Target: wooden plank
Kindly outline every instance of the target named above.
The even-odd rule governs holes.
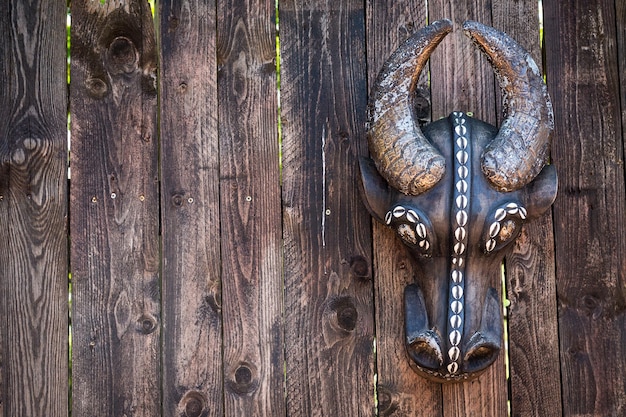
[[[173,1],[162,1],[157,12],[160,31],[160,100],[162,245],[163,335],[163,416],[180,416],[223,415],[221,287],[219,201],[219,161],[217,111],[216,1]]]
[[[615,2],[611,0],[574,0],[565,8],[558,1],[544,1],[547,77],[550,93],[554,101],[556,126],[552,156],[559,173],[559,192],[554,208],[563,406],[564,416],[621,416],[626,412],[626,316],[624,307],[626,296],[626,227],[626,186],[624,180],[624,154],[620,108]]]
[[[510,387],[511,415],[522,417],[562,416],[560,382],[559,349],[557,320],[553,228],[551,212],[525,226],[517,240],[513,253],[505,259],[508,297],[510,303],[508,309],[508,347],[510,367]],[[494,27],[505,32],[531,53],[536,63],[541,66],[541,56],[537,2],[533,0],[493,2],[492,15]]]
[[[281,111],[283,127],[283,207],[285,254],[285,330],[287,416],[370,416],[374,413],[373,318],[373,291],[371,277],[371,220],[360,199],[357,184],[358,156],[368,153],[364,133],[366,105],[364,4],[358,1],[342,0],[318,2],[280,1],[281,63]]]
[[[475,0],[468,2],[452,2],[441,0],[432,0],[428,2],[429,22],[444,18],[452,20],[454,29],[432,54],[430,62],[432,106],[432,117],[434,121],[442,117],[446,117],[453,111],[473,112],[474,117],[492,124],[496,124],[495,99],[496,95],[493,72],[484,59],[471,42],[463,33],[462,25],[465,20],[475,20],[486,25],[492,26],[491,9],[491,1],[481,0]]]
[[[0,43],[0,165],[0,284],[0,416],[66,416],[68,411],[67,300],[67,141],[66,137],[67,105],[65,2],[37,1],[28,2],[12,0],[0,2],[0,25],[3,34]]]
[[[225,416],[285,416],[282,310],[282,248],[279,159],[276,81],[276,27],[274,2],[260,1],[219,0],[218,4],[217,45],[219,67],[219,134],[221,227],[224,349],[224,398]]]
[[[387,416],[422,416],[427,417],[440,416],[442,412],[441,395],[441,386],[417,375],[410,367],[411,360],[406,353],[405,345],[404,314],[404,287],[414,282],[414,275],[419,272],[413,269],[413,260],[394,232],[377,223],[374,226],[374,264],[376,299],[377,386],[378,406],[378,415]],[[378,72],[392,52],[412,33],[426,24],[427,10],[425,5],[409,1],[367,1],[367,56],[369,88],[371,89]],[[422,72],[418,89],[425,94],[423,113],[417,116],[424,120],[430,120],[430,109],[428,79],[428,71]]]
[[[620,77],[620,89],[623,135],[623,143],[626,143],[626,116],[626,2],[619,0],[615,0],[617,25],[616,27],[618,55],[618,73]],[[626,156],[626,144],[624,144],[625,148],[624,153]]]
[[[106,1],[72,1],[71,122],[72,141],[71,148],[71,257],[73,284],[73,385],[72,410],[74,416],[157,416],[161,413],[160,341],[159,218],[156,119],[156,56],[153,22],[148,3],[142,0]]]
[[[475,117],[492,124],[496,123],[496,96],[493,72],[479,52],[462,32],[462,23],[466,20],[475,20],[491,26],[491,2],[480,0],[464,3],[453,3],[436,0],[428,3],[430,21],[445,18],[452,19],[454,26],[454,32],[447,36],[432,55],[430,62],[432,106],[433,120],[448,116],[451,111],[461,111],[472,112]],[[444,416],[466,415],[479,416],[505,416],[507,412],[507,386],[504,355],[500,355],[495,363],[478,379],[466,384],[444,385],[443,392]],[[490,280],[496,288],[499,283],[499,270],[491,277],[481,277]]]

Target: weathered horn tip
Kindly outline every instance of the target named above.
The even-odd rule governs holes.
[[[437,29],[438,31],[441,30],[448,32],[448,33],[452,31],[453,27],[453,22],[449,19],[445,18],[433,22],[430,26]]]
[[[468,32],[469,33],[480,31],[484,31],[490,28],[476,21],[468,20],[464,22],[462,26],[464,31]]]
[[[502,44],[500,45],[506,44],[507,47],[512,47],[516,49],[517,44],[504,33],[494,28],[475,21],[467,20],[462,25],[464,34],[482,49],[487,48],[489,44],[493,43]]]

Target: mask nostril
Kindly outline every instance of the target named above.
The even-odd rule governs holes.
[[[499,354],[500,348],[497,344],[487,341],[478,333],[471,339],[474,339],[475,343],[470,342],[464,360],[464,371],[470,373],[481,371],[493,363]]]
[[[439,339],[435,333],[431,331],[427,331],[422,334],[407,343],[407,349],[411,358],[418,366],[429,369],[435,370],[441,367],[443,363],[443,357],[440,345]]]

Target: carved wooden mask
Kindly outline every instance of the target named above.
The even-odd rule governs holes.
[[[556,198],[557,176],[554,167],[547,164],[553,127],[552,108],[541,73],[528,53],[504,33],[472,21],[464,22],[464,32],[487,57],[498,79],[503,95],[504,121],[499,129],[458,111],[421,129],[415,120],[413,102],[417,79],[431,52],[452,29],[450,20],[440,20],[418,31],[394,52],[384,66],[371,93],[369,109],[368,143],[372,158],[361,159],[361,179],[365,204],[375,218],[392,228],[407,247],[422,271],[415,284],[405,288],[405,323],[407,351],[419,371],[429,378],[440,382],[464,380],[479,374],[495,361],[502,347],[502,305],[498,294],[500,270],[503,258],[511,250],[523,224],[547,210]]]

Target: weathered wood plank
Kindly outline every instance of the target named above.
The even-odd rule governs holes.
[[[617,25],[616,26],[617,32],[618,64],[618,73],[620,77],[620,90],[623,133],[624,155],[626,155],[626,2],[619,0],[615,0],[616,14]]]
[[[557,322],[553,226],[550,212],[544,216],[526,225],[516,243],[513,253],[506,260],[507,291],[509,300],[508,317],[511,415],[517,417],[545,417],[562,415],[561,400],[558,333]],[[531,53],[536,63],[541,66],[541,56],[537,2],[533,0],[493,2],[492,15],[494,27],[505,32]],[[499,106],[498,118],[502,112]]]
[[[218,119],[217,111],[216,1],[174,0],[162,2],[157,12],[160,30],[160,111],[162,246],[163,336],[163,416],[178,416],[223,415],[221,288],[220,241]]]
[[[285,415],[282,315],[282,268],[280,186],[280,174],[277,124],[275,2],[258,1],[219,0],[218,4],[217,41],[217,53],[219,65],[219,122],[220,190],[224,346],[224,398],[225,416],[274,416]]]
[[[280,1],[281,67],[281,110],[283,127],[283,202],[285,257],[285,330],[287,416],[370,416],[374,413],[373,318],[373,291],[371,279],[371,219],[361,202],[357,185],[358,156],[367,154],[364,128],[366,105],[364,6],[362,2],[349,0],[314,2],[286,1]]]
[[[156,125],[156,55],[153,23],[148,3],[142,0],[108,1],[103,4],[99,1],[79,0],[71,3],[72,23],[71,102],[72,120],[71,170],[71,257],[73,284],[73,385],[72,410],[74,416],[157,416],[161,413],[160,350],[160,303],[158,218],[159,214]]]
[[[619,95],[615,5],[613,0],[576,0],[563,7],[562,2],[544,0],[547,77],[550,93],[555,104],[556,129],[552,155],[559,172],[559,192],[554,208],[563,406],[564,416],[620,416],[626,414],[626,285],[626,227],[626,188],[624,180],[624,156]]]
[[[442,412],[441,395],[441,386],[417,375],[410,367],[410,360],[405,350],[404,309],[404,287],[414,282],[414,278],[413,261],[396,234],[379,224],[375,223],[373,235],[374,243],[374,267],[376,298],[377,388],[379,416],[420,416],[429,417],[440,416]],[[378,72],[391,54],[401,43],[415,31],[426,24],[427,9],[424,4],[407,1],[367,1],[367,48],[369,89],[371,89]],[[428,71],[422,72],[418,89],[425,94],[421,114],[416,115],[422,120],[430,120],[430,104],[428,100]]]
[[[475,117],[491,124],[496,124],[495,98],[496,94],[493,73],[485,60],[473,45],[471,41],[463,34],[462,25],[465,20],[475,20],[484,24],[492,26],[491,12],[491,2],[484,0],[475,0],[467,2],[452,2],[441,0],[428,1],[429,21],[445,18],[452,20],[454,29],[438,47],[432,55],[430,63],[431,80],[432,114],[433,121],[442,117],[446,117],[453,111],[473,112]]]
[[[466,20],[475,20],[487,25],[492,25],[491,14],[491,2],[480,0],[464,3],[453,3],[436,0],[428,3],[430,21],[445,18],[452,19],[454,26],[454,32],[447,36],[432,55],[430,62],[431,80],[432,112],[433,121],[446,116],[453,111],[461,111],[472,112],[475,117],[492,124],[496,124],[496,93],[493,73],[486,61],[468,38],[463,34],[462,23]],[[507,412],[507,386],[504,355],[500,355],[497,361],[481,376],[476,380],[466,384],[447,385],[443,387],[444,416],[466,415],[485,416],[505,416]],[[491,277],[480,277],[491,281],[494,288],[500,288],[499,271]]]
[[[9,1],[0,2],[0,86],[0,225],[0,316],[0,416],[66,416],[68,411],[67,398],[68,383],[67,328],[67,146],[66,131],[67,111],[65,3],[55,1]]]

